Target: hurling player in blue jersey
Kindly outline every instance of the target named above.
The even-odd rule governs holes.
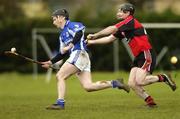
[[[87,49],[84,37],[85,26],[81,23],[77,22],[71,22],[69,19],[69,15],[66,9],[61,9],[54,11],[52,17],[53,21],[53,23],[56,27],[61,29],[60,32],[59,40],[60,44],[60,51],[55,57],[48,61],[44,62],[42,62],[42,67],[47,68],[48,68],[53,64],[64,58],[66,55],[70,57],[65,61],[65,62],[57,73],[56,75],[57,81],[57,85],[58,97],[56,103],[51,105],[46,108],[49,109],[53,109],[57,110],[64,109],[65,107],[65,100],[64,100],[66,89],[65,80],[69,78],[71,75],[76,74],[83,88],[88,92],[100,90],[112,87],[114,88],[123,89],[127,92],[129,92],[129,88],[128,86],[124,84],[122,80],[101,81],[98,81],[94,83],[93,83],[91,79],[90,62],[89,56],[87,52]]]

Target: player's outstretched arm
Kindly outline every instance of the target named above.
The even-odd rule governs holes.
[[[91,40],[87,40],[87,44],[89,45],[98,44],[106,44],[112,42],[116,39],[116,37],[112,35],[111,35],[97,39]]]
[[[98,32],[93,34],[89,34],[87,37],[87,39],[92,40],[92,39],[96,39],[100,37],[109,35],[117,31],[118,29],[114,26],[110,26]]]

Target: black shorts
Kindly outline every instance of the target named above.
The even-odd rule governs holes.
[[[141,52],[138,56],[136,56],[133,62],[133,67],[137,67],[141,68],[145,70],[151,74],[152,74],[153,71],[156,65],[156,57],[153,51],[150,49],[151,50],[146,50]]]

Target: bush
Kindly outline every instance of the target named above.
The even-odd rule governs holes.
[[[4,71],[15,70],[22,72],[32,72],[32,64],[16,59],[7,57],[3,55],[3,51],[10,50],[11,47],[16,47],[19,52],[29,57],[33,57],[32,56],[31,36],[32,28],[37,27],[53,27],[52,22],[50,18],[42,19],[35,19],[17,18],[15,19],[8,17],[0,20],[0,34],[1,38],[0,41],[1,47],[0,56],[1,54],[0,63],[1,66],[0,71]],[[169,54],[166,55],[162,61],[160,68],[167,69],[172,69],[171,65],[169,63],[169,57],[173,53],[175,49],[179,49],[179,40],[180,34],[179,29],[147,29],[152,45],[158,54],[164,46],[169,46]],[[87,6],[79,10],[73,19],[73,21],[80,21],[85,24],[87,28],[94,27],[99,27],[103,28],[110,25],[115,24],[117,21],[114,16],[116,12],[112,12],[113,10],[108,9],[104,11],[100,11],[94,14],[89,11],[90,8]],[[94,70],[100,70],[113,71],[113,56],[112,52],[113,48],[111,43],[110,45],[98,46],[91,46],[90,51],[92,54],[92,66]],[[138,19],[142,22],[178,22],[179,16],[174,15],[170,11],[166,11],[166,12],[162,14],[152,13],[148,14],[142,13],[137,13],[136,15]],[[119,48],[120,54],[120,63],[119,65],[121,69],[129,70],[130,66],[130,59],[127,55],[127,52],[120,41],[120,50]],[[53,48],[57,47],[57,40],[53,40],[48,42],[51,46]],[[39,52],[40,59],[47,59],[47,56],[43,52]],[[53,39],[58,38],[58,36],[49,36]],[[41,51],[41,47],[38,47],[38,50]],[[178,68],[180,68],[177,64]],[[88,13],[88,18],[87,16]]]

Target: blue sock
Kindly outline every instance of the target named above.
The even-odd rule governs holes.
[[[112,88],[116,88],[117,86],[117,82],[114,80],[112,80],[111,83],[112,84]]]
[[[64,107],[65,103],[64,99],[57,99],[57,102],[56,103],[62,107]]]

